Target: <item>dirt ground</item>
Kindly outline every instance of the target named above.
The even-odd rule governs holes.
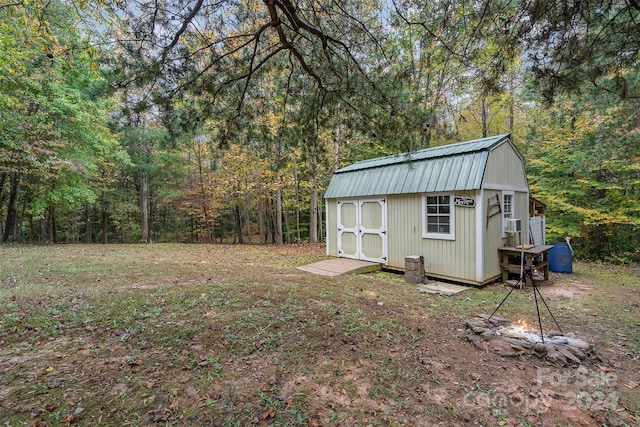
[[[322,246],[279,247],[239,246],[129,246],[116,247],[82,246],[70,248],[0,248],[5,261],[0,271],[0,295],[5,302],[0,312],[0,418],[6,426],[108,425],[207,426],[246,425],[361,426],[462,426],[627,426],[639,425],[640,349],[635,328],[640,327],[637,269],[624,270],[623,281],[606,279],[616,287],[603,289],[601,277],[613,277],[604,267],[578,266],[574,275],[555,274],[538,287],[565,332],[569,331],[594,346],[585,362],[560,367],[530,353],[508,358],[468,341],[464,321],[475,314],[490,312],[510,289],[500,283],[450,296],[424,295],[392,273],[375,273],[327,279],[294,269],[298,265],[323,258]],[[514,321],[519,316],[536,325],[532,291],[526,288],[507,299],[498,314]],[[543,313],[544,328],[552,326],[550,317]]]
[[[624,329],[617,333],[618,341],[613,345],[600,337],[591,325],[577,323],[570,330],[564,325],[564,332],[572,333],[593,346],[586,360],[561,366],[540,358],[532,352],[516,357],[504,357],[492,353],[492,349],[485,345],[484,351],[462,343],[451,342],[451,358],[439,358],[431,363],[448,384],[466,384],[465,389],[475,388],[474,392],[464,397],[460,406],[474,408],[483,407],[496,417],[496,425],[619,426],[638,425],[637,399],[627,407],[630,402],[621,397],[638,396],[640,376],[638,371],[640,355],[629,347]],[[577,308],[594,293],[594,286],[574,279],[569,275],[552,273],[551,281],[538,283],[539,289],[545,300],[560,320],[566,318],[568,313],[598,317],[597,313],[590,314],[589,308]],[[430,388],[430,392],[443,396],[450,395],[451,386]],[[539,331],[532,309],[526,322],[530,331]],[[548,317],[544,323],[544,330],[557,329]],[[492,392],[484,396],[480,387],[492,388]],[[523,291],[533,293],[533,289],[529,287]],[[493,288],[504,288],[500,283]],[[545,308],[541,303],[540,310],[544,312]]]

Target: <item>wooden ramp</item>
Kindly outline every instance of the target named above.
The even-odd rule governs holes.
[[[297,267],[297,269],[315,274],[326,276],[336,276],[351,273],[363,273],[381,270],[381,264],[377,263],[351,259],[345,258],[332,258],[303,266]]]

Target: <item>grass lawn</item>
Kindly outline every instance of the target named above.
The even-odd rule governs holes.
[[[0,246],[0,426],[234,426],[257,425],[292,426],[463,426],[612,426],[637,425],[640,414],[640,272],[639,268],[574,263],[574,275],[555,274],[539,288],[563,329],[594,345],[594,352],[579,366],[556,366],[534,356],[502,357],[467,341],[464,321],[478,313],[491,313],[509,289],[499,283],[448,297],[420,293],[400,275],[383,272],[327,278],[296,270],[298,266],[325,258],[323,245],[262,246],[182,245],[148,245]],[[512,320],[537,321],[532,291],[514,291],[497,314]],[[545,329],[554,326],[547,312],[541,312]]]

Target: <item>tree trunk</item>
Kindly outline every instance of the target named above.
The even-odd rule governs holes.
[[[18,238],[18,226],[17,221],[18,203],[18,199],[20,188],[20,175],[19,171],[12,171],[10,177],[10,187],[9,202],[7,208],[7,214],[4,232],[3,235],[3,242],[15,242]]]
[[[277,185],[276,194],[276,219],[275,242],[277,244],[283,244],[283,234],[282,211],[282,195],[279,169],[277,169],[275,173],[276,185]]]
[[[481,102],[481,109],[482,131],[482,138],[486,138],[488,134],[487,125],[487,120],[486,101],[486,97],[483,96]]]
[[[300,196],[299,198],[300,190],[300,186],[299,179],[297,171],[297,160],[295,154],[293,156],[293,169],[295,188],[295,205],[296,227],[296,237],[298,244],[301,240],[300,223]]]
[[[48,235],[48,218],[41,218],[38,222],[39,226],[38,239],[39,243],[44,243],[47,241]]]
[[[340,127],[340,123],[338,123],[335,128],[334,141],[333,140],[334,158],[334,171],[338,170],[339,168],[340,163],[339,159],[340,159],[339,153],[340,141],[340,136],[341,132]]]
[[[141,226],[141,240],[144,244],[149,242],[149,194],[148,177],[146,171],[142,171],[141,175],[140,190],[140,198]]]
[[[203,160],[200,152],[197,152],[198,170],[198,177],[200,190],[201,206],[203,214],[205,224],[206,240],[207,243],[213,243],[213,235],[212,226],[210,218],[210,214],[208,205],[207,200],[207,192],[205,182]]]
[[[108,217],[106,209],[103,202],[103,204],[101,212],[101,226],[102,230],[101,243],[103,244],[107,244],[108,238],[107,240],[108,224]]]
[[[52,243],[56,244],[59,243],[58,240],[57,225],[57,221],[55,208],[51,207],[49,211],[50,223],[50,234]]]
[[[314,151],[311,155],[311,170],[310,170],[312,181],[310,192],[310,212],[309,235],[309,243],[318,243],[318,228],[317,224],[318,212],[318,203],[317,180],[317,159],[314,147]]]
[[[4,172],[0,174],[0,212],[2,212],[5,199],[6,199],[6,193],[4,190],[4,186],[8,173]],[[3,233],[2,223],[0,221],[0,235],[4,234]]]
[[[248,207],[248,203],[245,202],[245,207],[244,211],[247,239],[247,243],[251,244],[252,242],[251,224],[250,217],[250,211]]]
[[[285,237],[283,242],[288,244],[292,242],[292,236],[290,222],[289,223],[290,218],[288,214],[288,212],[285,212],[283,218],[284,216],[284,228],[285,232],[284,235]]]
[[[261,199],[260,203],[259,204],[259,234],[260,238],[259,239],[260,243],[266,243],[267,239],[265,229],[265,204],[264,199]]]
[[[274,210],[273,201],[269,199],[269,210],[268,208],[269,216],[269,220],[267,223],[269,228],[269,232],[271,236],[271,242],[275,244],[278,240],[277,231],[277,220],[274,216]]]
[[[87,206],[85,214],[86,214],[86,218],[85,239],[85,243],[90,244],[92,243],[93,221],[92,212],[92,208],[89,206]]]
[[[28,207],[27,198],[25,197],[22,202],[22,206],[20,210],[19,210],[17,214],[16,227],[16,240],[19,240],[19,238],[22,234],[22,230],[24,219],[26,215],[27,209]],[[30,242],[32,241],[31,239]]]
[[[76,212],[77,211],[73,210],[68,212],[66,216],[67,220],[67,226],[66,243],[78,243],[78,222],[76,216]]]
[[[323,212],[322,203],[318,203],[318,213],[319,235],[318,237],[320,242],[323,241],[325,236],[323,224]],[[321,198],[320,196],[319,200],[323,200],[322,196]]]
[[[240,245],[244,243],[243,237],[242,226],[242,217],[241,212],[240,205],[236,203],[234,208],[235,226],[237,241]]]
[[[159,202],[157,197],[153,190],[150,190],[150,228],[149,232],[151,241],[158,240],[161,233],[161,227],[160,225],[163,219],[158,207]]]
[[[445,82],[447,74],[444,68],[433,80],[436,80],[436,87],[433,89],[432,80],[432,76],[431,72],[428,72],[428,82],[425,88],[425,99],[433,98],[430,107],[429,118],[427,122],[424,126],[421,144],[423,148],[429,148],[430,147],[437,124],[437,111],[443,97]],[[431,56],[429,56],[427,60],[427,69],[431,69],[432,65]],[[425,104],[426,109],[429,104]],[[445,60],[445,64],[449,61],[448,60]],[[446,133],[445,129],[442,131]]]
[[[509,133],[513,133],[514,125],[514,121],[515,107],[514,109],[515,102],[514,77],[514,73],[510,73],[510,77],[509,100]]]
[[[37,233],[35,231],[35,225],[32,218],[31,217],[28,219],[29,227],[29,235],[28,239],[29,242],[33,242],[35,240],[34,237]]]

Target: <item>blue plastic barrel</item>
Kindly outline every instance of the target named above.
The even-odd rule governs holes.
[[[568,273],[572,273],[572,251],[570,247],[567,243],[553,243],[553,247],[549,250],[549,267],[550,271],[555,272]]]

